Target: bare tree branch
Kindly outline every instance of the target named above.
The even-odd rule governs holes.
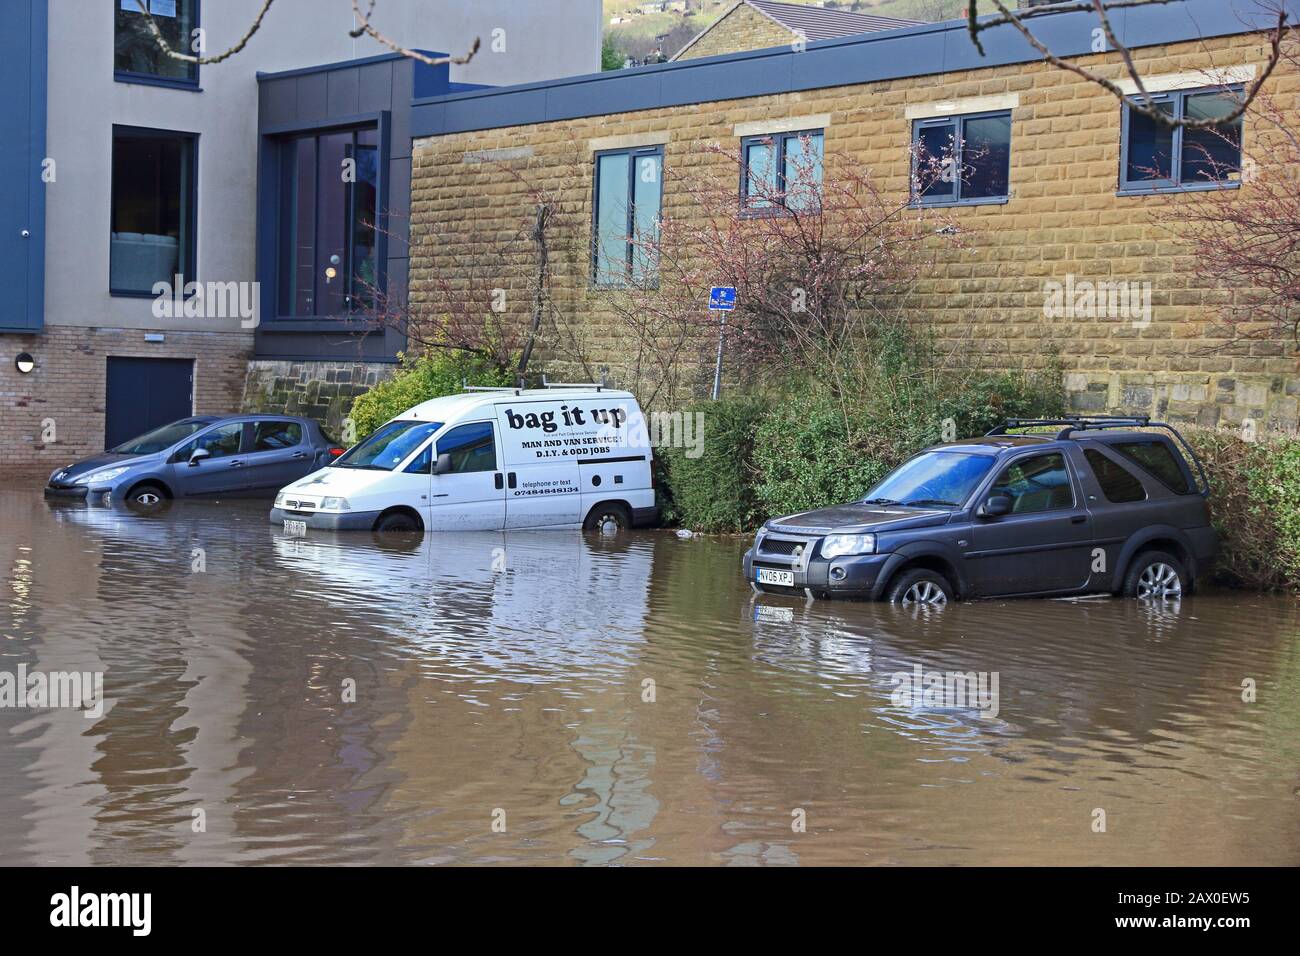
[[[1244,115],[1282,58],[1281,44],[1289,28],[1287,12],[1280,4],[1276,9],[1276,24],[1271,33],[1269,58],[1264,68],[1228,114],[1200,119],[1175,118],[1159,107],[1149,93],[1127,47],[1118,40],[1109,13],[1118,9],[1171,3],[1179,0],[1089,0],[1018,10],[1010,10],[1003,0],[990,0],[998,15],[980,21],[979,0],[970,0],[967,10],[967,29],[980,55],[986,55],[979,36],[983,31],[1010,24],[1050,64],[1098,85],[1129,105],[1135,111],[1163,127],[1197,130],[1217,128],[1233,122]],[[1025,21],[1038,17],[1070,12],[1092,12],[1096,14],[1109,46],[1119,54],[1141,100],[1137,102],[1114,81],[1055,54],[1032,31]]]
[[[147,9],[146,0],[136,0],[141,12],[145,15],[147,26],[155,41],[167,56],[175,60],[198,65],[207,65],[219,63],[242,51],[259,29],[274,0],[264,0],[263,4],[251,25],[237,43],[222,53],[212,56],[196,56],[174,51],[163,36],[151,12]]]
[[[359,25],[348,34],[355,39],[365,34],[398,54],[431,66],[438,66],[450,63],[458,65],[463,65],[471,61],[481,46],[480,38],[476,37],[467,53],[460,57],[445,56],[435,58],[416,50],[405,48],[381,33],[370,23],[378,0],[369,0],[366,14],[361,12],[359,0],[352,0],[354,15],[357,19]]]

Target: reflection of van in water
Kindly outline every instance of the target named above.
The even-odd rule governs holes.
[[[652,477],[652,454],[644,416],[632,394],[591,385],[540,389],[476,389],[426,402],[389,421],[330,465],[281,490],[269,517],[292,533],[317,529],[409,530],[479,530],[614,526],[621,529],[653,523],[657,515]]]

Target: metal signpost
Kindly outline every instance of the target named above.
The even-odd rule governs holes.
[[[713,400],[718,400],[720,393],[724,346],[726,313],[735,309],[736,303],[736,289],[732,287],[713,287],[710,292],[708,307],[711,312],[721,312],[720,319],[719,338],[712,395]]]

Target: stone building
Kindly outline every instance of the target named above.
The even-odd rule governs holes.
[[[911,147],[928,136],[984,138],[1000,165],[972,189],[921,198],[958,222],[967,246],[920,283],[915,317],[933,324],[942,343],[1002,367],[1042,367],[1050,350],[1058,350],[1071,408],[1083,412],[1143,413],[1212,425],[1252,419],[1262,426],[1295,428],[1300,387],[1296,355],[1282,340],[1226,351],[1215,327],[1221,307],[1233,301],[1235,290],[1204,287],[1193,274],[1192,250],[1176,228],[1179,203],[1196,201],[1201,191],[1249,191],[1238,173],[1204,183],[1189,151],[1159,183],[1138,172],[1151,158],[1152,138],[1123,102],[1096,84],[1048,64],[1008,27],[984,35],[987,56],[976,52],[961,20],[771,49],[679,61],[643,70],[464,94],[417,104],[412,117],[414,167],[411,194],[412,229],[430,240],[411,261],[410,286],[413,300],[464,265],[483,233],[510,232],[531,215],[533,188],[559,196],[570,226],[551,265],[554,301],[601,362],[615,369],[627,354],[611,322],[608,290],[595,280],[596,263],[608,238],[600,228],[601,178],[623,194],[622,170],[638,160],[662,164],[661,187],[636,197],[644,212],[678,219],[698,214],[680,183],[699,174],[733,175],[736,163],[704,148],[711,143],[737,153],[757,139],[772,148],[802,135],[831,157],[850,156],[870,169],[880,188],[906,199],[912,180]],[[1173,109],[1200,109],[1251,82],[1268,60],[1267,18],[1215,0],[1182,0],[1154,11],[1130,10],[1115,22],[1149,88]],[[1094,53],[1096,18],[1089,13],[1060,12],[1033,21],[1053,50],[1123,84],[1127,75],[1118,52]],[[1283,67],[1268,86],[1282,108],[1294,111],[1300,77]],[[1266,131],[1246,118],[1241,136],[1267,176]],[[501,264],[501,287],[524,290],[530,281],[526,264]],[[1086,288],[1100,305],[1090,310],[1051,305]],[[1131,314],[1107,299],[1106,289],[1132,291]],[[511,295],[511,308],[527,310],[527,296]]]
[[[888,30],[917,24],[922,21],[870,15],[803,4],[779,2],[772,0],[738,0],[707,28],[689,41],[672,59],[679,60],[713,56],[785,45],[800,44],[870,32]]]

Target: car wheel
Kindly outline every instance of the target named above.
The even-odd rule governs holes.
[[[135,486],[128,493],[125,500],[130,507],[145,511],[157,511],[166,505],[167,499],[165,491],[156,484],[147,483]]]
[[[614,534],[628,530],[632,527],[630,514],[625,506],[616,503],[599,505],[588,514],[583,526],[585,531],[600,531],[605,534]]]
[[[419,524],[411,515],[403,512],[397,512],[382,516],[375,526],[375,531],[383,533],[393,532],[406,533],[416,533],[421,531]]]
[[[1152,600],[1177,600],[1181,598],[1189,582],[1187,573],[1182,563],[1175,557],[1165,552],[1151,551],[1139,555],[1126,575],[1124,591],[1126,596]]]
[[[890,585],[887,594],[887,599],[890,603],[906,606],[941,606],[947,604],[954,596],[952,586],[942,574],[928,569],[918,568],[899,575]]]

